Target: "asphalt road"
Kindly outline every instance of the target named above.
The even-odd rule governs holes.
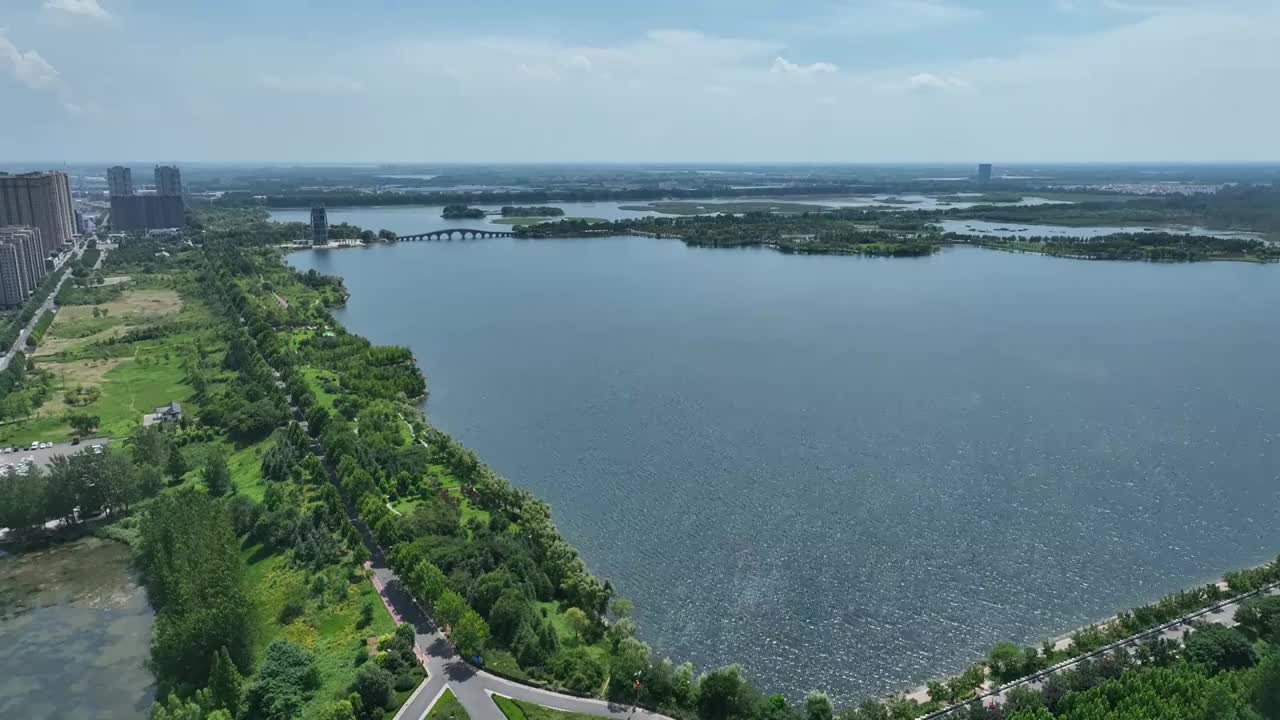
[[[396,715],[395,720],[419,720],[425,717],[445,688],[450,688],[473,720],[506,720],[490,695],[497,694],[561,710],[623,720],[630,717],[639,720],[671,720],[664,716],[631,706],[599,700],[579,698],[507,680],[478,669],[462,659],[447,638],[410,596],[395,574],[386,564],[380,551],[372,547],[375,557],[367,566],[372,570],[374,583],[388,609],[398,622],[410,622],[416,630],[416,651],[429,675]],[[358,525],[368,542],[370,538],[362,525]]]
[[[0,371],[7,368],[15,352],[19,349],[25,347],[26,341],[35,325],[43,315],[54,307],[54,303],[59,291],[70,275],[70,271],[63,274],[57,285],[42,305],[40,310],[35,313],[27,325],[22,331],[12,347],[8,349],[4,355],[0,357]],[[84,247],[80,246],[67,261],[67,263],[83,254]],[[106,255],[106,251],[102,250],[94,269],[98,269]]]

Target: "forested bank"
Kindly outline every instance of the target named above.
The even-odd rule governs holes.
[[[374,389],[362,399],[349,389],[352,364],[339,358],[362,352],[365,345],[334,323],[290,325],[288,346],[297,348],[305,381],[316,399],[307,416],[326,425],[319,438],[336,465],[345,495],[353,501],[411,590],[441,621],[464,652],[481,651],[487,664],[508,674],[570,690],[643,703],[674,716],[708,718],[913,718],[944,705],[973,697],[984,683],[1001,681],[1014,673],[1035,671],[1222,598],[1208,588],[1181,594],[1121,616],[1116,622],[1079,632],[1067,648],[1016,648],[1016,663],[1003,643],[989,659],[950,681],[935,684],[929,702],[920,703],[902,697],[838,711],[820,694],[796,706],[783,697],[760,693],[735,666],[699,674],[690,666],[657,659],[633,634],[628,604],[611,600],[607,583],[576,580],[561,569],[582,562],[575,558],[557,566],[554,549],[564,540],[538,540],[543,531],[530,532],[530,522],[545,528],[546,506],[492,475],[474,456],[422,422],[406,395]],[[1204,707],[1221,671],[1199,663],[1189,650],[1152,644],[1150,648],[1091,663],[1058,675],[1041,699],[1044,717],[1074,717],[1064,698],[1114,694],[1122,679],[1134,693],[1149,683],[1197,683],[1198,690],[1159,711]],[[1239,684],[1230,706],[1243,713],[1256,703],[1252,674],[1231,680]],[[253,250],[273,287],[286,288],[293,271],[269,270],[277,263],[268,250]],[[1232,576],[1232,591],[1272,579],[1280,566],[1273,565],[1255,572]],[[283,309],[250,299],[261,312],[280,316]],[[974,717],[1017,717],[979,708],[971,711]],[[620,674],[634,668],[641,682],[638,690]],[[1268,658],[1273,650],[1262,640],[1255,651]],[[324,354],[341,346],[351,346],[329,359]],[[1023,695],[1017,703],[1036,704],[1036,699]]]

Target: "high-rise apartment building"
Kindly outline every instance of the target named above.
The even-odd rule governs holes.
[[[176,166],[154,166],[154,180],[157,195],[168,196],[182,196],[182,185],[180,171]]]
[[[39,229],[27,226],[0,226],[0,305],[13,306],[22,304],[47,275],[44,250]]]
[[[131,168],[122,166],[113,166],[108,169],[107,174],[109,193],[110,196],[125,196],[134,194]]]
[[[115,196],[111,197],[111,210],[110,223],[113,229],[125,231],[140,231],[167,228],[182,228],[185,224],[184,206],[181,196],[171,195],[141,194],[143,195]]]
[[[988,163],[978,164],[978,181],[984,183],[989,182],[992,175],[992,164]]]
[[[26,225],[39,229],[45,255],[59,249],[63,243],[71,242],[75,236],[74,208],[67,176],[61,172],[52,171],[13,175],[0,172],[0,225]]]
[[[328,228],[326,208],[322,205],[316,205],[311,210],[311,227],[312,241],[313,245],[323,245],[328,243]]]

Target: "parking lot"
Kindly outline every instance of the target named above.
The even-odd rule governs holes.
[[[52,447],[37,449],[31,449],[29,445],[14,448],[12,452],[0,453],[0,469],[5,465],[17,465],[23,458],[32,457],[32,462],[43,467],[48,465],[53,457],[59,455],[71,455],[99,444],[106,445],[110,442],[109,438],[83,438],[79,444],[74,445],[69,442],[53,443]]]

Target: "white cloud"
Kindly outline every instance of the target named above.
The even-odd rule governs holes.
[[[0,29],[0,62],[8,66],[17,80],[29,88],[38,90],[58,88],[62,82],[57,70],[37,52],[33,50],[21,51]]]
[[[76,16],[100,19],[107,19],[112,16],[100,4],[97,0],[45,0],[43,7],[47,10]]]
[[[57,70],[35,50],[22,51],[9,39],[4,28],[0,28],[0,68],[7,67],[17,81],[31,90],[51,93],[56,96],[64,109],[73,114],[82,114],[85,108],[73,101],[69,88]]]
[[[948,76],[941,76],[926,72],[912,75],[906,80],[905,87],[910,92],[948,92],[971,91],[973,86],[968,82],[960,78]]]
[[[771,66],[771,73],[806,78],[821,74],[831,74],[838,72],[838,66],[828,62],[817,62],[806,65],[794,63],[778,55]]]

